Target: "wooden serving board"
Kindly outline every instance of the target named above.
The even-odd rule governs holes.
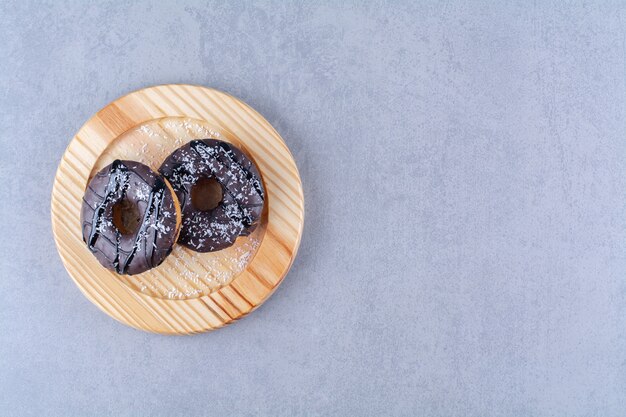
[[[199,86],[183,85],[162,85],[133,92],[109,104],[90,119],[71,140],[60,163],[53,186],[51,207],[53,232],[59,253],[69,274],[84,294],[103,311],[121,322],[142,330],[170,334],[188,334],[216,329],[242,317],[256,308],[272,294],[289,270],[299,246],[303,226],[304,204],[300,177],[291,153],[277,132],[261,115],[241,101],[225,93]],[[163,160],[175,149],[194,139],[211,137],[231,142],[243,150],[258,165],[266,190],[266,203],[260,226],[249,237],[240,237],[232,248],[212,253],[197,253],[178,245],[162,265],[139,275],[123,276],[102,267],[82,241],[80,217],[83,194],[90,179],[102,168],[118,158],[139,161],[157,170]]]

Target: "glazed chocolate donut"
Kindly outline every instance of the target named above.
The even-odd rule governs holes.
[[[152,170],[147,166],[137,162],[116,160],[96,174],[89,183],[84,196],[81,213],[81,219],[83,239],[90,250],[104,267],[114,270],[119,274],[138,274],[160,265],[171,251],[177,239],[181,222],[180,208],[172,188],[162,176]]]
[[[237,237],[251,233],[257,226],[262,214],[264,199],[264,190],[260,174],[252,161],[240,150],[231,144],[213,139],[206,139],[192,141],[173,152],[158,169],[170,182],[180,202],[183,218],[179,242],[191,249],[200,252],[218,251],[233,245]]]

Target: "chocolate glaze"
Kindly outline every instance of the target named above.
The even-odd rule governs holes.
[[[84,195],[81,213],[81,219],[83,238],[90,250],[103,266],[120,274],[138,274],[159,265],[171,251],[178,233],[176,203],[175,198],[162,177],[143,164],[137,162],[117,160],[98,172],[90,182]],[[137,230],[130,234],[122,234],[113,222],[113,206],[125,199],[137,206],[141,221]]]
[[[239,235],[248,235],[256,228],[261,217],[264,201],[264,190],[260,175],[254,163],[232,144],[214,139],[205,139],[192,141],[173,152],[162,164],[159,170],[170,182],[180,202],[183,219],[179,242],[193,250],[201,252],[217,251],[231,246]],[[205,211],[196,210],[191,202],[191,189],[199,180],[214,178],[222,187],[222,199],[215,209]]]

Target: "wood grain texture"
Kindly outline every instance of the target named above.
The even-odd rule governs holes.
[[[69,274],[84,294],[96,305],[115,319],[139,329],[166,334],[190,334],[219,328],[250,313],[270,296],[288,272],[299,246],[303,226],[304,206],[301,182],[293,157],[277,132],[263,117],[244,103],[228,94],[204,87],[187,85],[163,85],[136,91],[113,102],[93,116],[72,139],[60,163],[53,186],[51,207],[53,232],[59,253]],[[230,252],[221,251],[213,254],[197,254],[178,245],[162,265],[148,272],[131,277],[118,275],[102,267],[91,254],[82,240],[79,215],[84,191],[90,178],[100,169],[116,158],[136,160],[156,168],[171,151],[194,138],[214,137],[231,142],[243,149],[256,163],[261,173],[266,190],[266,207],[260,226],[250,237],[240,238]]]

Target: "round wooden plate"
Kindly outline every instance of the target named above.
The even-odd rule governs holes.
[[[52,228],[59,253],[69,274],[84,294],[103,311],[121,322],[142,330],[170,334],[188,334],[216,329],[242,317],[256,308],[272,294],[289,270],[298,249],[303,226],[304,205],[301,183],[296,165],[290,152],[278,133],[261,115],[241,101],[225,93],[204,87],[187,85],[162,85],[136,91],[114,101],[91,118],[72,139],[59,165],[52,192]],[[260,225],[251,236],[238,238],[234,246],[226,250],[207,254],[197,253],[178,245],[162,265],[140,275],[122,276],[102,267],[84,244],[81,233],[80,214],[83,194],[90,179],[102,168],[116,159],[127,159],[142,162],[156,170],[169,153],[191,140],[212,137],[230,142],[241,148],[258,165],[266,190],[266,206]]]

